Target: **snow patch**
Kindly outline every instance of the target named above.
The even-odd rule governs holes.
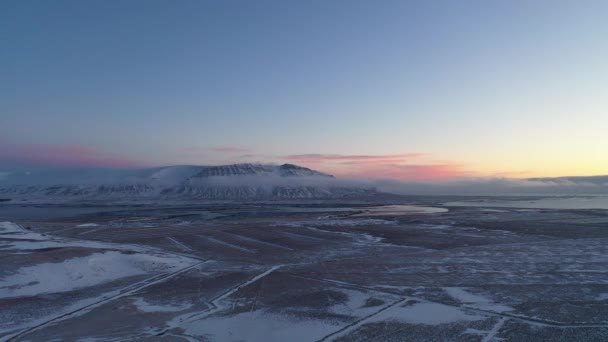
[[[43,263],[18,269],[16,273],[11,275],[0,278],[0,298],[27,296],[33,296],[44,293],[52,293],[65,292],[81,288],[88,287],[126,277],[145,274],[149,272],[170,271],[185,267],[192,263],[185,258],[138,254],[125,254],[114,250],[102,253],[95,253],[88,256],[68,259],[58,263]]]
[[[480,211],[484,212],[501,213],[507,213],[510,211],[506,210],[503,210],[487,208],[481,208]]]
[[[600,294],[597,298],[597,300],[601,301],[606,300],[608,300],[608,293],[604,293]]]
[[[191,303],[183,303],[178,305],[166,304],[165,305],[159,304],[153,304],[146,301],[142,298],[138,298],[132,302],[137,308],[138,311],[143,312],[176,312],[183,311],[189,309],[193,306]]]
[[[387,205],[383,206],[373,207],[367,209],[362,213],[353,216],[397,216],[417,214],[427,214],[442,213],[450,211],[446,208],[434,207],[429,207],[409,205]]]
[[[498,303],[496,303],[489,299],[485,297],[478,295],[473,294],[460,287],[445,287],[444,290],[448,295],[464,304],[468,304],[469,307],[497,312],[503,312],[510,311],[514,310],[514,308]]]
[[[17,250],[17,253],[24,253],[46,248],[56,248],[81,247],[99,249],[106,249],[132,251],[146,253],[153,248],[145,247],[147,248],[131,245],[127,245],[108,242],[103,242],[84,240],[80,240],[60,238],[34,232],[23,228],[15,223],[9,222],[0,222],[0,250],[9,251]]]
[[[317,220],[300,221],[290,222],[283,222],[275,224],[278,226],[303,227],[308,226],[351,226],[370,225],[391,224],[395,224],[396,222],[388,220],[380,219],[329,219],[324,218]]]
[[[9,222],[0,222],[0,239],[23,240],[48,240],[49,238],[41,234],[32,232],[23,228],[15,223]],[[0,242],[0,247],[4,247],[8,243],[4,242]]]
[[[437,325],[457,322],[462,321],[474,321],[486,319],[485,316],[471,315],[458,308],[437,303],[417,303],[417,304],[405,306],[397,306],[382,312],[368,320],[368,322],[397,321],[414,324]]]
[[[6,222],[0,222],[0,234],[13,233],[23,232],[22,228],[16,224],[15,223],[4,221]]]
[[[307,321],[289,317],[285,315],[278,315],[259,311],[236,314],[232,316],[211,317],[201,320],[187,323],[180,326],[190,335],[205,337],[214,341],[253,341],[282,342],[286,341],[295,342],[305,342],[318,340],[340,328],[343,323],[336,322]]]

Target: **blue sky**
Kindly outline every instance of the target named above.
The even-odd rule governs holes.
[[[324,169],[352,175],[392,175],[400,179],[398,166],[443,166],[450,176],[597,174],[608,171],[608,161],[600,156],[608,149],[605,129],[608,125],[608,24],[605,18],[608,2],[600,1],[3,1],[0,5],[0,72],[4,81],[0,83],[0,163],[4,162],[35,161],[45,154],[64,153],[67,165],[88,152],[92,164],[118,159],[144,165],[195,164],[248,161],[277,162],[296,160]],[[355,156],[376,156],[383,162],[360,164]],[[381,157],[408,154],[397,162]],[[330,156],[354,157],[345,160]]]

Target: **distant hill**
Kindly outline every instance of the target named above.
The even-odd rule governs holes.
[[[158,168],[125,170],[105,169],[79,169],[18,172],[10,173],[0,181],[0,196],[4,198],[39,199],[50,199],[55,198],[72,199],[180,199],[239,200],[266,199],[331,198],[355,197],[375,193],[374,189],[357,186],[338,180],[334,176],[307,168],[291,164],[275,165],[253,164],[234,164],[217,166],[171,166]]]
[[[577,185],[608,185],[608,175],[601,175],[597,176],[577,176],[555,177],[533,178],[526,179],[530,181],[542,182],[554,185],[570,185],[568,184]]]

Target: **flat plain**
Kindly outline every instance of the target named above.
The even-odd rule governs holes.
[[[552,341],[608,341],[608,209],[543,209],[508,207],[440,205],[450,200],[438,198],[415,199],[366,202],[345,201],[169,204],[123,205],[57,205],[1,204],[0,217],[0,273],[0,341]]]

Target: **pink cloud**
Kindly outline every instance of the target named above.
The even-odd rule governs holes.
[[[336,175],[361,178],[386,178],[404,180],[425,180],[457,178],[471,174],[458,164],[450,162],[428,161],[428,155],[423,153],[405,153],[401,154],[363,155],[321,154],[301,154],[284,156],[283,159],[293,162],[318,168]]]
[[[350,176],[370,178],[382,178],[404,180],[432,180],[457,178],[472,175],[462,165],[454,164],[425,164],[407,165],[385,164],[387,165],[378,164],[376,165],[363,165],[359,168],[354,169]]]
[[[242,154],[244,155],[240,155],[236,158],[244,159],[259,158],[264,157],[263,155],[253,154]]]
[[[373,155],[352,155],[330,154],[302,154],[285,156],[284,159],[294,161],[318,162],[327,161],[360,161],[371,160],[373,161],[378,160],[387,161],[391,160],[396,161],[406,160],[426,156],[422,153],[408,153],[404,154]]]
[[[523,178],[528,177],[534,174],[533,172],[529,171],[511,171],[507,172],[500,172],[492,174],[491,177],[498,178]]]
[[[224,153],[247,153],[251,151],[250,149],[241,147],[231,146],[225,146],[221,147],[218,147],[210,149],[215,152]]]
[[[104,152],[89,146],[83,145],[58,145],[36,144],[18,144],[2,141],[0,145],[0,163],[42,166],[65,167],[113,167],[122,168],[141,167],[146,165],[142,162],[124,157],[116,154]]]
[[[234,154],[238,153],[242,154],[251,152],[251,150],[247,148],[234,146],[223,146],[219,147],[212,147],[214,148],[206,147],[188,147],[183,149],[182,152],[185,152],[187,154],[197,154],[213,152],[214,153],[219,153]]]

